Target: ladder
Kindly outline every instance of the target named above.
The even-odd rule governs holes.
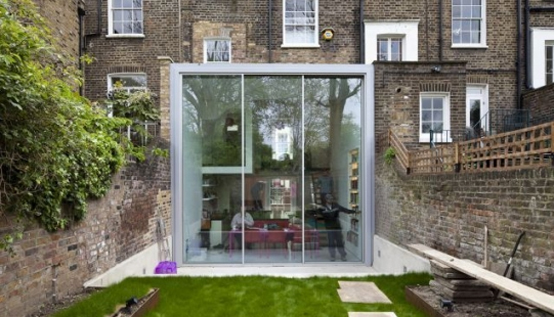
[[[169,243],[167,237],[165,224],[162,216],[158,207],[156,212],[157,216],[157,224],[156,235],[159,251],[158,253],[159,261],[171,261],[171,256],[169,247]]]

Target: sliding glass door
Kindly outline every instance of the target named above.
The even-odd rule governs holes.
[[[196,73],[181,73],[173,78],[182,88],[178,93],[174,92],[173,103],[178,99],[179,108],[172,107],[172,115],[179,115],[178,123],[172,125],[173,142],[178,141],[174,158],[174,209],[176,252],[182,263],[296,263],[340,261],[363,262],[364,226],[365,221],[362,173],[362,123],[364,84],[364,74],[352,75],[316,74],[272,74],[240,72]]]

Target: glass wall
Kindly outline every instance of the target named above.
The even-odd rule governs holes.
[[[181,241],[176,244],[183,263],[295,263],[340,261],[363,262],[364,220],[362,186],[360,170],[364,76],[249,75],[245,74],[217,75],[190,74],[181,76],[181,120],[178,186],[180,196],[174,200],[179,202],[181,231],[176,236]]]

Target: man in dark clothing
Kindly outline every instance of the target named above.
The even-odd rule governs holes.
[[[327,194],[325,198],[325,205],[318,208],[317,212],[322,215],[327,230],[330,256],[331,262],[336,260],[335,253],[337,249],[341,257],[342,261],[346,261],[346,253],[344,249],[344,244],[341,227],[339,216],[339,212],[343,212],[349,214],[355,213],[355,211],[346,208],[334,202],[334,198],[331,194]]]
[[[251,188],[251,193],[253,200],[254,205],[253,208],[254,211],[258,210],[259,211],[263,210],[262,194],[263,194],[265,187],[265,182],[263,181],[257,181]]]

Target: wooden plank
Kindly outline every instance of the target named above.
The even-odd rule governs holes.
[[[413,244],[408,247],[413,250],[419,250],[418,252],[429,258],[433,259],[443,264],[451,267],[487,283],[492,286],[521,300],[554,315],[554,297],[545,293],[487,270],[471,262],[458,259],[441,252],[420,244]]]

